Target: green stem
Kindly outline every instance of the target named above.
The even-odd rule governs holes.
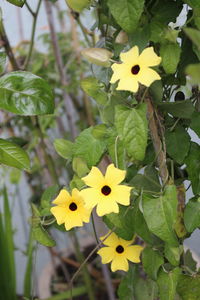
[[[38,15],[42,0],[39,0],[38,3],[35,13],[32,13],[33,19],[32,30],[31,34],[31,38],[29,50],[28,54],[25,61],[23,69],[27,69],[28,65],[29,65],[33,49],[35,33],[37,20]]]
[[[82,32],[87,43],[89,47],[92,47],[92,44],[87,35],[85,31],[85,28],[80,20],[79,16],[77,19],[76,17],[76,20]]]
[[[83,273],[83,277],[85,284],[87,288],[88,296],[90,300],[95,300],[95,297],[93,288],[91,279],[86,265],[84,265],[82,269]],[[71,235],[73,239],[73,244],[75,249],[75,253],[78,261],[82,264],[83,263],[85,259],[81,251],[80,252],[80,247],[76,234],[75,230],[71,231]]]
[[[91,216],[92,220],[92,225],[95,237],[97,243],[97,245],[99,241],[98,238],[95,226],[94,217],[92,212]]]

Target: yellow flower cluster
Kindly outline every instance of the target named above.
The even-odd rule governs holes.
[[[78,226],[83,226],[83,222],[88,223],[89,221],[92,210],[96,205],[96,211],[99,216],[103,216],[112,212],[117,213],[119,212],[119,208],[118,203],[127,206],[130,204],[130,194],[132,187],[119,184],[125,179],[126,172],[115,167],[114,164],[110,164],[107,168],[105,175],[105,177],[97,167],[93,167],[88,175],[82,178],[82,179],[89,187],[79,191],[76,188],[72,190],[71,196],[66,189],[62,189],[57,197],[52,203],[56,205],[51,208],[51,212],[55,217],[59,225],[64,224],[67,231]],[[107,263],[112,261],[111,267],[112,271],[121,270],[128,271],[128,260],[136,263],[140,261],[139,257],[142,250],[142,246],[131,246],[133,241],[126,241],[116,236],[116,234],[112,233],[107,238],[103,237],[102,239],[105,239],[104,244],[109,247],[104,247],[99,250],[98,253],[102,258],[102,263]]]

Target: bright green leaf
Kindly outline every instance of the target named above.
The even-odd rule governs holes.
[[[147,144],[147,136],[148,128],[146,114],[146,104],[141,104],[137,108],[129,109],[123,106],[116,106],[115,123],[119,136],[122,140],[126,149],[127,153],[133,161],[136,160],[144,160],[145,152]]]
[[[140,19],[144,6],[144,0],[118,0],[116,6],[116,1],[114,0],[108,0],[108,5],[111,13],[115,19],[118,24],[122,27],[122,29],[129,33],[133,32],[136,28]]]
[[[176,268],[171,271],[172,272],[167,273],[167,272],[161,269],[158,275],[158,279],[157,282],[159,289],[160,296],[160,300],[174,300],[175,298],[176,292],[176,288],[181,271],[180,268]],[[188,298],[187,300],[189,300]]]
[[[187,66],[185,70],[185,73],[190,76],[193,84],[200,84],[200,64],[191,64]]]
[[[18,145],[3,139],[0,139],[0,163],[13,167],[21,169],[29,170],[30,168],[30,161],[28,156],[26,152],[20,147]]]
[[[73,145],[75,145],[71,142],[67,140],[63,139],[55,139],[54,142],[54,146],[57,153],[62,157],[66,159],[71,159],[73,155]]]
[[[107,94],[101,89],[102,87],[101,85],[96,78],[92,77],[88,77],[81,80],[81,86],[85,93],[87,94],[95,100],[98,104],[105,105],[107,102],[108,101]]]
[[[200,227],[200,198],[197,199],[191,200],[190,200],[187,204],[184,211],[184,223],[186,228],[188,232],[193,232],[196,228]]]
[[[0,52],[0,74],[4,72],[5,68],[6,60],[6,56],[5,52],[1,51]]]
[[[157,278],[157,273],[161,265],[164,264],[164,260],[163,258],[157,250],[153,250],[152,248],[148,247],[146,247],[142,252],[142,261],[143,267],[145,271],[152,280],[156,280]]]
[[[50,87],[45,80],[29,72],[19,71],[18,71],[5,74],[5,75],[0,78],[0,108],[4,109],[10,112],[21,115],[36,115],[49,114],[53,113],[54,109],[54,104],[52,91]]]
[[[39,224],[33,227],[33,238],[38,242],[43,245],[48,247],[52,247],[56,245],[55,241],[54,241],[46,230]]]
[[[179,45],[177,44],[172,43],[168,44],[165,44],[161,45],[160,52],[160,54],[162,58],[162,62],[161,62],[164,69],[167,74],[172,74],[176,72],[177,66],[179,62],[181,51],[181,49]]]
[[[22,7],[23,7],[23,6],[26,1],[27,0],[5,0],[8,2],[15,5],[15,6]]]
[[[173,227],[176,220],[178,200],[177,199],[176,187],[173,185],[166,186],[163,196],[157,197],[154,198],[152,197],[143,196],[143,202],[142,200],[143,205],[144,217],[151,232],[158,236],[159,238],[173,246],[177,246],[177,239]]]
[[[189,135],[183,127],[177,126],[174,131],[166,131],[165,136],[166,145],[167,149],[167,153],[176,161],[180,164],[181,164],[188,153],[190,145],[190,137]]]

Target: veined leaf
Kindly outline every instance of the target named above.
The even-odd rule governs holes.
[[[50,87],[45,80],[29,72],[19,71],[15,71],[17,72],[12,72],[5,75],[0,78],[0,108],[4,109],[10,112],[21,115],[34,115],[51,114],[54,110],[54,106],[53,95]]]
[[[74,144],[70,141],[63,139],[55,139],[54,142],[54,146],[57,153],[62,157],[66,159],[71,159],[73,155],[73,146]]]
[[[172,74],[176,72],[177,66],[179,62],[181,51],[181,49],[179,45],[177,44],[171,43],[169,44],[165,44],[161,45],[160,54],[162,58],[162,62],[161,62],[164,69],[167,74]]]
[[[175,298],[176,292],[176,288],[180,274],[181,274],[181,269],[179,268],[175,268],[170,272],[168,273],[163,270],[160,271],[158,277],[157,283],[159,288],[160,298],[160,300],[174,300]]]
[[[133,32],[136,28],[140,19],[144,6],[144,0],[118,0],[116,6],[116,1],[114,0],[108,0],[108,5],[111,12],[116,21],[125,31],[129,33]]]
[[[2,139],[0,139],[0,163],[17,168],[22,169],[29,170],[30,168],[30,162],[29,158],[27,154],[22,148],[15,144],[6,140]]]

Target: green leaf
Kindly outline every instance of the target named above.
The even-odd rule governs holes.
[[[190,128],[195,131],[195,132],[200,138],[200,112],[195,111],[192,115],[191,121]]]
[[[88,77],[81,80],[81,86],[85,93],[87,94],[95,100],[99,104],[104,105],[108,102],[108,98],[106,93],[102,90],[102,84],[100,84],[96,78],[92,77]]]
[[[172,74],[176,72],[177,66],[179,62],[181,51],[181,49],[179,45],[177,44],[171,43],[169,44],[165,44],[161,45],[160,52],[160,54],[162,58],[162,65],[164,69],[167,74]]]
[[[43,193],[41,199],[41,208],[50,208],[51,206],[51,201],[55,196],[58,192],[59,187],[57,186],[59,185],[55,185],[48,187]]]
[[[189,201],[186,206],[184,212],[184,223],[186,228],[188,232],[193,232],[196,228],[200,227],[200,198],[196,199],[194,199]]]
[[[130,182],[131,185],[138,189],[140,189],[144,191],[158,192],[160,192],[161,188],[161,186],[159,180],[158,173],[157,171],[153,166],[149,165],[148,167],[147,165],[144,171],[144,174],[138,174],[135,176],[133,178]]]
[[[54,106],[53,95],[50,87],[45,80],[29,72],[19,71],[15,72],[12,72],[5,75],[0,78],[0,108],[4,109],[10,112],[21,115],[35,115],[50,114],[54,112]]]
[[[152,280],[156,280],[157,278],[157,273],[161,265],[164,264],[164,260],[157,250],[153,250],[152,248],[148,247],[146,247],[142,252],[142,261],[143,267],[145,271]]]
[[[116,1],[114,0],[108,0],[108,5],[111,13],[115,19],[118,24],[122,27],[122,29],[129,33],[133,32],[136,28],[137,26],[143,11],[144,5],[144,0],[118,0],[116,6]]]
[[[56,245],[55,241],[54,241],[46,230],[39,224],[33,227],[33,238],[38,242],[43,245],[48,247],[52,247]]]
[[[103,220],[109,228],[110,229],[116,228],[115,231],[117,235],[126,240],[130,240],[133,238],[134,232],[134,221],[132,216],[133,212],[133,208],[129,208],[122,206],[120,206],[120,209],[118,214],[114,213],[109,214],[103,217]]]
[[[200,31],[196,29],[192,28],[185,28],[183,29],[186,34],[198,48],[200,51]]]
[[[27,154],[22,148],[15,144],[6,140],[0,138],[0,163],[13,167],[21,169],[29,170],[30,168],[30,162],[29,158]]]
[[[193,276],[195,277],[184,275],[182,274],[179,278],[177,289],[178,294],[182,297],[182,300],[199,300],[200,290],[200,276],[198,275]]]
[[[78,157],[74,157],[72,162],[72,166],[73,170],[80,178],[84,176],[88,173],[89,173],[90,170],[88,169],[86,161],[83,159]]]
[[[187,4],[192,8],[199,8],[200,10],[200,4],[199,0],[184,0],[183,2]]]
[[[125,276],[124,277],[119,286],[118,291],[118,296],[120,300],[135,300],[134,291],[134,287],[133,283],[135,278],[136,273],[135,270],[135,266],[130,268],[129,269],[129,270]]]
[[[8,2],[15,5],[15,6],[22,7],[23,7],[23,6],[26,1],[27,0],[5,0]]]
[[[184,253],[183,254],[184,266],[185,266],[191,270],[192,272],[196,272],[197,268],[197,262],[193,259],[191,251],[189,249]]]
[[[191,146],[188,155],[185,160],[185,164],[187,165],[186,169],[189,176],[188,177],[188,178],[191,182],[194,195],[200,193],[200,146],[193,142],[192,141]]]
[[[166,146],[167,148],[167,153],[176,161],[180,164],[183,163],[184,158],[187,156],[190,146],[190,137],[189,135],[183,127],[177,126],[174,131],[167,131],[165,135]]]
[[[159,238],[173,246],[177,246],[177,239],[173,227],[176,221],[177,211],[177,207],[178,203],[177,198],[176,187],[173,185],[167,185],[162,196],[155,198],[151,197],[143,196],[143,202],[142,200],[143,205],[144,217],[151,232],[158,236]]]
[[[161,110],[166,112],[169,113],[175,117],[187,119],[190,119],[194,111],[194,107],[190,100],[185,100],[185,101],[167,102],[160,104],[158,104],[158,105]]]
[[[182,252],[182,249],[179,247],[174,247],[170,245],[167,243],[166,242],[164,252],[165,256],[168,260],[173,266],[178,266],[180,261],[180,256]]]
[[[89,6],[91,2],[91,0],[66,0],[66,1],[70,8],[79,13],[85,8],[89,7]]]
[[[137,108],[129,109],[123,106],[116,106],[115,120],[115,124],[119,135],[123,142],[127,152],[131,159],[132,160],[143,160],[145,155],[146,145],[147,147],[147,138],[148,128],[146,114],[146,104],[141,104]]]
[[[57,153],[62,157],[66,159],[72,159],[73,153],[73,148],[74,144],[70,141],[63,139],[55,139],[54,142],[54,146]]]
[[[194,84],[199,84],[200,82],[200,64],[191,64],[187,66],[185,70],[185,73],[191,77],[193,85]]]
[[[5,68],[6,60],[6,56],[5,52],[1,51],[0,52],[0,74],[4,72]]]
[[[76,139],[74,146],[74,157],[79,157],[84,159],[87,163],[89,168],[90,168],[98,163],[105,151],[105,142],[100,140],[95,139],[93,135],[92,134],[92,127],[90,127],[81,132],[81,133]]]
[[[176,288],[180,274],[181,274],[181,270],[180,268],[176,268],[172,270],[172,271],[168,273],[161,269],[158,275],[158,279],[157,282],[159,289],[160,296],[160,300],[174,300],[175,298],[176,292]],[[189,300],[188,298],[187,300]]]

